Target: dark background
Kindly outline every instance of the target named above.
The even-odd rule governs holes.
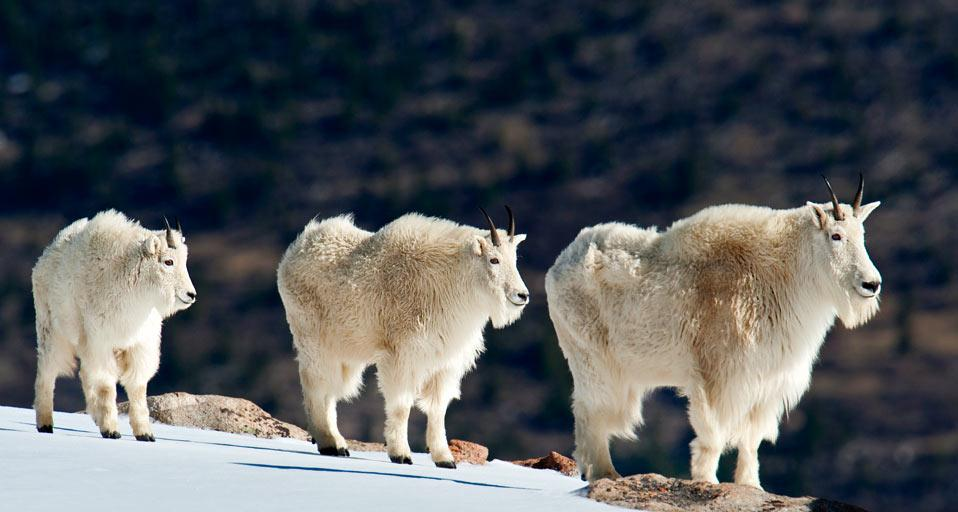
[[[500,204],[510,203],[528,240],[521,248],[520,268],[534,297],[522,320],[506,330],[487,332],[487,352],[463,384],[463,397],[448,413],[449,435],[487,444],[496,458],[510,459],[572,450],[571,379],[548,320],[543,287],[544,270],[581,227],[612,219],[662,227],[709,204],[740,202],[785,208],[828,199],[818,173],[827,173],[844,201],[850,201],[859,171],[866,175],[866,199],[884,202],[868,222],[870,254],[884,277],[882,312],[856,332],[837,327],[827,339],[808,394],[784,422],[778,445],[761,448],[762,480],[771,492],[832,497],[876,509],[943,510],[958,500],[958,286],[956,280],[958,186],[958,11],[953,2],[533,2],[128,1],[0,2],[0,404],[30,406],[35,362],[30,270],[43,248],[67,222],[113,206],[157,229],[164,215],[181,217],[191,247],[190,268],[200,302],[165,323],[162,366],[149,388],[152,394],[177,390],[248,397],[281,418],[303,424],[300,392],[289,334],[275,285],[275,268],[284,248],[311,217],[354,211],[360,226],[373,230],[404,212],[417,211],[481,226],[480,204],[505,221]],[[690,434],[682,400],[665,390],[649,399],[639,442],[613,444],[619,470],[687,476]],[[381,440],[381,401],[370,371],[363,397],[340,408],[341,428],[348,437]],[[71,411],[84,407],[76,380],[59,382],[56,409]],[[423,450],[423,418],[416,413],[411,431],[413,448]],[[733,457],[726,457],[719,476],[730,479]]]

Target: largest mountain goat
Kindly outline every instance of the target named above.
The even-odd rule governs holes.
[[[347,445],[336,424],[336,402],[357,395],[365,367],[376,364],[380,389],[386,401],[385,439],[392,462],[412,464],[407,437],[408,416],[414,402],[428,415],[426,439],[433,462],[440,467],[456,467],[446,440],[444,417],[449,401],[458,397],[461,378],[472,367],[483,348],[482,330],[489,319],[497,329],[518,319],[530,297],[516,267],[516,248],[526,235],[516,235],[511,211],[508,231],[500,233],[486,214],[490,229],[485,231],[440,219],[411,214],[400,217],[374,234],[356,227],[349,216],[334,217],[321,222],[311,221],[287,250],[278,268],[278,286],[296,349],[309,430],[323,455],[349,456]]]
[[[53,404],[55,380],[60,375],[72,375],[80,358],[80,375],[88,412],[105,438],[120,438],[117,429],[116,385],[118,381],[125,387],[130,401],[130,421],[136,440],[153,441],[146,404],[146,385],[159,367],[161,323],[163,319],[194,304],[196,293],[186,268],[187,248],[178,221],[176,231],[167,224],[164,231],[147,230],[115,210],[98,213],[92,220],[81,218],[60,231],[38,260],[32,275],[38,342],[38,367],[35,386],[35,411],[38,431],[53,432]]]
[[[546,276],[549,312],[574,378],[573,409],[575,418],[576,458],[588,480],[618,476],[611,462],[608,444],[609,436],[633,438],[633,427],[642,422],[641,403],[650,391],[661,386],[677,387],[689,400],[688,415],[696,436],[691,445],[692,479],[715,482],[719,457],[729,445],[739,448],[735,482],[760,487],[757,450],[762,440],[776,440],[780,416],[797,402],[808,387],[812,365],[825,336],[837,316],[849,329],[867,321],[877,312],[881,278],[865,250],[863,222],[880,203],[861,205],[862,182],[852,205],[840,204],[832,192],[830,205],[813,203],[787,211],[738,205],[714,206],[677,222],[664,232],[615,223],[585,228],[561,254]]]

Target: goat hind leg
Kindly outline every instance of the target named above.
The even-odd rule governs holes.
[[[605,478],[616,479],[622,477],[614,468],[611,458],[609,446],[609,440],[613,430],[609,428],[606,416],[601,411],[589,410],[581,406],[576,401],[573,408],[575,419],[575,440],[576,448],[573,456],[581,469],[583,478],[590,482]]]
[[[304,402],[308,421],[308,429],[316,444],[320,454],[332,456],[349,456],[347,442],[338,430],[336,409],[337,403],[337,370],[338,363],[331,363],[320,366],[300,362],[300,375],[304,398]]]
[[[34,406],[36,418],[36,427],[39,433],[53,433],[53,405],[55,385],[57,376],[57,371],[50,361],[51,357],[42,352],[38,352],[38,365],[35,383],[35,395]]]
[[[72,375],[76,368],[76,355],[74,346],[69,340],[54,333],[47,325],[46,317],[41,315],[38,309],[37,329],[38,333],[37,368],[37,373],[35,381],[35,395],[34,406],[36,417],[36,429],[42,433],[53,433],[53,418],[54,398],[56,379],[61,375]]]

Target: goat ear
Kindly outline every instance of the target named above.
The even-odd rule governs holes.
[[[864,222],[868,217],[881,203],[880,201],[876,201],[862,206],[857,216],[860,222]]]
[[[481,256],[488,251],[488,242],[485,237],[481,236],[476,236],[471,243],[471,249],[474,255]]]
[[[805,205],[812,208],[816,216],[818,224],[820,229],[824,230],[828,226],[829,218],[828,214],[824,210],[821,205],[808,201]]]
[[[518,234],[513,237],[513,241],[516,246],[525,240],[527,236],[526,234]]]
[[[142,247],[144,256],[148,257],[152,257],[158,254],[161,248],[162,242],[156,235],[151,235],[142,242]]]

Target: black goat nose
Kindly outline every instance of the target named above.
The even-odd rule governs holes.
[[[197,294],[194,292],[187,292],[188,297],[192,299],[196,299]]]
[[[528,300],[529,298],[529,294],[527,293],[518,293],[517,295],[520,299],[524,300]]]
[[[870,282],[863,282],[862,285],[863,288],[872,292],[877,293],[877,292],[881,285],[881,281],[872,281]]]

